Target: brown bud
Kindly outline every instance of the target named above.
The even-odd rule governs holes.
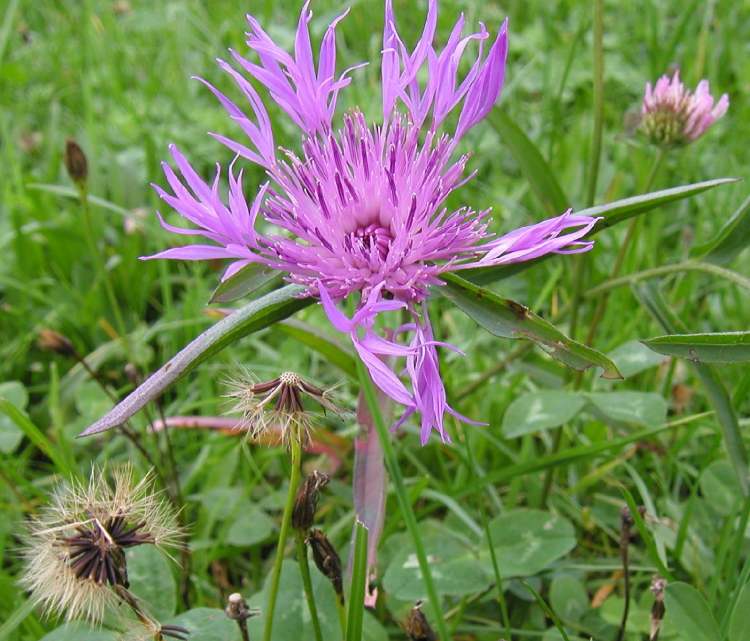
[[[249,608],[243,596],[239,593],[233,593],[228,596],[225,612],[228,618],[238,621],[244,621],[260,614],[257,610]]]
[[[311,546],[314,561],[317,567],[332,583],[336,593],[343,603],[343,588],[341,560],[337,552],[326,536],[321,530],[314,529],[308,534],[307,543]]]
[[[315,469],[305,480],[299,489],[296,496],[292,518],[292,524],[294,528],[302,531],[306,531],[312,526],[317,508],[320,490],[326,486],[330,480],[329,476]]]
[[[650,626],[649,641],[657,641],[665,611],[664,599],[664,595],[667,584],[667,580],[657,575],[653,577],[650,588],[655,598],[650,617]]]
[[[88,164],[86,156],[83,150],[74,139],[68,139],[66,143],[64,159],[65,166],[70,177],[76,184],[81,185],[85,184],[88,176]]]
[[[38,347],[45,351],[50,351],[68,357],[76,357],[76,351],[74,345],[68,338],[56,331],[51,329],[47,328],[40,330],[37,341]]]
[[[437,637],[421,610],[422,602],[417,602],[410,612],[404,626],[407,635],[411,641],[437,641]]]

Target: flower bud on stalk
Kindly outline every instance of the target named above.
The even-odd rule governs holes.
[[[411,641],[437,641],[437,637],[428,622],[421,609],[422,602],[418,601],[410,612],[405,623],[405,630],[407,635]]]
[[[260,611],[256,609],[250,609],[247,604],[243,596],[239,593],[233,593],[229,595],[225,609],[225,613],[227,617],[237,622],[243,641],[249,641],[249,635],[246,620],[258,615]]]
[[[658,641],[660,631],[663,618],[665,613],[664,596],[667,584],[667,580],[657,575],[652,578],[650,589],[654,596],[654,603],[652,607],[650,618],[650,624],[649,641]]]
[[[78,359],[78,354],[72,342],[67,337],[52,329],[44,328],[39,333],[37,340],[37,345],[41,350],[53,352],[66,357]]]
[[[88,163],[87,158],[83,150],[74,139],[67,139],[66,144],[64,158],[64,163],[67,171],[70,177],[80,189],[84,189],[88,175]]]
[[[330,479],[328,475],[315,469],[305,480],[298,491],[295,501],[294,509],[292,517],[292,525],[295,529],[305,532],[312,527],[318,503],[320,490],[324,488],[328,483]]]
[[[308,535],[307,542],[311,547],[314,561],[320,572],[330,580],[341,603],[344,601],[344,597],[341,560],[336,550],[323,532],[318,529],[312,529]]]

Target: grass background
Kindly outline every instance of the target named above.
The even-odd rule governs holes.
[[[140,470],[148,466],[125,439],[111,436],[76,442],[75,435],[112,405],[104,393],[71,360],[39,350],[36,341],[41,328],[54,328],[69,337],[118,396],[131,389],[126,363],[147,374],[212,322],[204,310],[220,273],[218,265],[137,261],[173,242],[154,220],[157,198],[147,183],[162,180],[159,164],[169,143],[179,143],[204,175],[232,158],[206,132],[237,133],[209,92],[188,77],[198,74],[229,90],[213,60],[231,46],[243,51],[243,13],[252,12],[281,43],[291,44],[299,7],[297,2],[6,1],[0,8],[0,380],[20,382],[2,390],[28,414],[58,456],[54,461],[3,417],[0,465],[0,622],[21,618],[3,638],[37,639],[58,624],[33,613],[16,585],[18,533],[23,519],[45,501],[56,475],[72,469],[86,471],[91,462],[132,460]],[[577,584],[559,592],[578,595],[579,614],[557,612],[575,633],[613,639],[621,582],[617,580],[620,485],[627,486],[652,515],[651,526],[668,551],[675,576],[702,589],[718,613],[739,590],[739,563],[748,543],[733,519],[745,509],[726,474],[722,442],[702,390],[685,362],[650,367],[614,385],[586,374],[583,390],[651,392],[665,399],[670,421],[685,420],[683,427],[557,468],[546,508],[571,520],[578,542],[564,563],[546,568],[534,585],[560,609],[570,600],[553,597],[552,582],[566,576]],[[597,204],[642,192],[656,153],[630,129],[645,83],[678,64],[690,86],[707,76],[716,92],[730,93],[730,113],[699,142],[668,155],[654,181],[655,189],[723,176],[744,176],[749,161],[750,15],[743,2],[642,2],[627,4],[606,2],[604,139]],[[433,303],[440,335],[467,351],[466,359],[447,352],[442,357],[447,388],[463,413],[490,421],[488,430],[452,430],[456,444],[420,447],[413,427],[399,442],[399,455],[422,520],[434,519],[459,532],[467,517],[474,525],[519,507],[542,507],[545,471],[524,474],[524,466],[553,451],[551,430],[506,439],[502,422],[510,403],[524,393],[569,387],[570,374],[536,349],[498,368],[519,344],[489,336],[444,301]],[[584,206],[592,122],[592,10],[590,2],[442,0],[439,29],[446,36],[458,11],[495,29],[506,15],[510,18],[510,53],[502,106],[542,151],[575,209]],[[172,436],[194,545],[190,595],[193,606],[218,607],[231,588],[253,595],[261,588],[270,556],[287,461],[279,449],[242,446],[223,436],[178,432]],[[221,380],[247,367],[264,379],[291,368],[329,386],[345,379],[340,371],[275,328],[248,337],[198,369],[163,397],[164,414],[221,414]],[[694,246],[710,239],[747,195],[747,185],[740,182],[647,214],[625,268],[630,272],[686,259]],[[547,215],[501,138],[488,124],[466,136],[478,174],[455,202],[493,208],[498,230],[527,223]],[[687,272],[664,281],[669,303],[693,332],[747,329],[748,291],[717,277]],[[342,96],[341,108],[359,107],[374,118],[378,115],[381,3],[357,1],[339,28],[339,67],[370,60]],[[498,285],[498,291],[554,318],[571,298],[573,260],[557,258]],[[614,290],[592,344],[603,352],[662,332],[626,286]],[[66,138],[75,138],[89,155],[89,192],[105,202],[93,208],[93,227],[122,315],[122,328],[105,294],[104,273],[87,245],[83,215],[61,160]],[[351,421],[325,425],[342,439],[336,443],[343,462],[321,510],[330,537],[345,550],[351,523]],[[497,639],[501,628],[493,595],[480,590],[447,598],[456,638]],[[588,447],[632,434],[639,426],[586,412],[565,424],[563,448]],[[506,586],[517,638],[557,634],[519,583]],[[635,591],[641,618],[627,628],[632,639],[641,639],[648,615],[648,585],[654,562],[641,542],[634,547]],[[591,285],[606,279],[625,230],[618,228],[601,234],[588,260]],[[748,415],[750,374],[740,365],[720,369],[740,415]],[[423,21],[422,3],[395,1],[401,32],[414,39]],[[395,501],[388,508],[382,565],[395,555],[403,527]],[[392,638],[404,638],[397,625],[408,599],[392,597],[376,614]],[[231,531],[247,521],[247,504],[268,520],[265,536],[252,541]],[[339,3],[317,0],[311,28],[316,39],[342,7]],[[269,104],[279,143],[295,148],[296,129]],[[319,310],[311,307],[299,317],[331,334]],[[591,607],[591,598],[608,585],[613,591],[609,606]],[[341,387],[343,404],[354,407],[356,387]],[[165,447],[146,437],[145,444],[160,462]],[[746,252],[727,267],[747,274]],[[589,304],[580,313],[583,336],[593,308]],[[246,186],[262,178],[250,170]],[[117,337],[125,330],[127,349]]]

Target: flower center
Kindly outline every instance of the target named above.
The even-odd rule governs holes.
[[[369,257],[373,257],[373,253],[382,260],[386,259],[393,239],[390,230],[375,223],[360,227],[347,235],[346,242],[352,249],[356,250]]]

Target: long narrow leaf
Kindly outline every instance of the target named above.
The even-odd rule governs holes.
[[[346,641],[362,641],[364,614],[364,600],[367,577],[367,549],[368,529],[360,522],[356,522],[355,527],[355,539],[354,543],[352,579],[348,605],[346,637]]]
[[[309,298],[299,298],[305,288],[295,285],[287,285],[252,302],[218,322],[191,342],[154,373],[135,390],[103,417],[87,428],[80,436],[86,436],[108,430],[123,423],[197,365],[239,338],[268,326],[293,314],[314,302]]]
[[[717,415],[722,431],[726,449],[744,495],[750,495],[750,480],[748,476],[748,455],[743,441],[738,419],[728,392],[712,367],[706,364],[692,361],[696,372]],[[661,325],[666,332],[673,334],[683,330],[683,324],[666,304],[656,286],[648,284],[632,288],[636,296]]]
[[[722,265],[729,263],[744,249],[750,244],[750,195],[740,205],[715,236],[703,245],[694,248],[694,254],[702,257],[706,261]]]
[[[669,356],[675,356],[689,359],[695,362],[718,363],[744,362],[750,360],[750,331],[737,332],[688,334],[671,334],[641,341],[646,346],[657,353]]]
[[[603,368],[603,378],[618,379],[622,377],[615,364],[606,355],[569,338],[547,321],[541,318],[522,305],[511,300],[502,298],[490,290],[484,289],[453,274],[443,275],[446,285],[440,288],[441,293],[480,325],[496,336],[516,339],[521,338],[530,340],[541,346],[550,356],[575,369],[584,370],[594,366]]]
[[[609,228],[631,218],[667,204],[693,196],[715,187],[736,182],[737,178],[721,178],[712,180],[686,185],[649,193],[578,211],[577,214],[602,218],[590,232],[589,237],[601,231]],[[547,259],[550,255],[535,260],[519,263],[494,267],[480,268],[462,271],[462,276],[475,283],[485,284],[510,277]]]
[[[281,286],[283,279],[279,272],[255,263],[251,263],[240,270],[232,276],[221,283],[214,292],[210,300],[211,303],[225,303],[233,301],[253,293],[263,287],[273,283],[277,287]]]

